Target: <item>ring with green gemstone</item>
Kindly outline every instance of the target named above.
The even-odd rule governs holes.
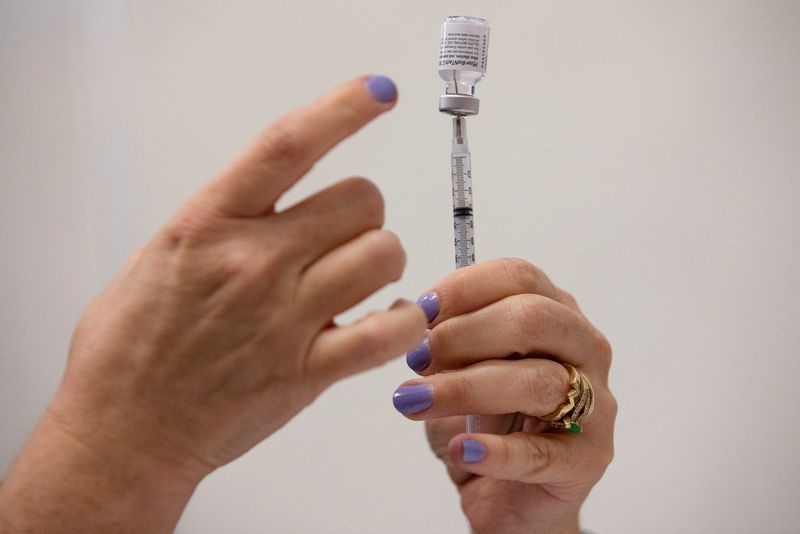
[[[570,364],[562,364],[569,371],[569,384],[570,388],[567,394],[567,400],[563,403],[553,412],[540,419],[550,422],[552,428],[578,433],[583,429],[583,421],[592,413],[594,406],[594,393],[591,383],[585,375]]]

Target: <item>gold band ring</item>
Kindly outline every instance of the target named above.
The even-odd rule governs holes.
[[[590,382],[586,376],[570,364],[561,364],[569,371],[569,390],[567,394],[567,400],[551,413],[539,418],[551,423],[551,427],[577,433],[582,431],[582,422],[592,413],[594,406],[594,392]]]

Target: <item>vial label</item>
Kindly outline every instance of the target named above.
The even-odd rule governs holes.
[[[486,72],[488,41],[488,25],[482,25],[466,22],[448,22],[443,25],[439,53],[438,70],[467,70],[478,71],[482,73]]]

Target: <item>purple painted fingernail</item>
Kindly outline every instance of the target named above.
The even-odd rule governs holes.
[[[482,460],[485,455],[485,445],[480,441],[469,439],[464,439],[462,442],[463,453],[462,458],[465,463],[476,463]]]
[[[431,358],[429,346],[429,339],[425,338],[417,348],[412,351],[407,353],[406,360],[409,367],[413,370],[417,372],[424,370],[431,362]]]
[[[417,305],[421,307],[425,313],[429,323],[433,321],[438,315],[440,311],[438,297],[435,292],[429,292],[421,296],[417,301]]]
[[[399,387],[394,393],[393,398],[394,407],[399,411],[405,415],[409,415],[423,411],[427,409],[432,405],[433,399],[433,386],[428,384],[417,384],[419,385],[403,386]]]
[[[367,88],[375,99],[379,102],[384,103],[390,102],[397,96],[397,89],[395,83],[389,78],[385,76],[377,75],[368,78],[366,82]]]

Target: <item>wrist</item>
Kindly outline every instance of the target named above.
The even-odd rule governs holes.
[[[41,532],[59,531],[82,532],[172,532],[195,487],[203,477],[203,473],[189,473],[138,454],[133,449],[74,433],[63,424],[52,410],[48,410],[31,435],[0,487],[0,508],[4,521],[17,530]]]
[[[581,534],[581,530],[579,524],[579,518],[577,513],[557,523],[548,522],[544,523],[540,521],[533,523],[529,523],[521,520],[515,521],[509,518],[501,525],[495,523],[486,525],[479,528],[471,524],[471,534],[495,534],[500,531],[506,534]]]

